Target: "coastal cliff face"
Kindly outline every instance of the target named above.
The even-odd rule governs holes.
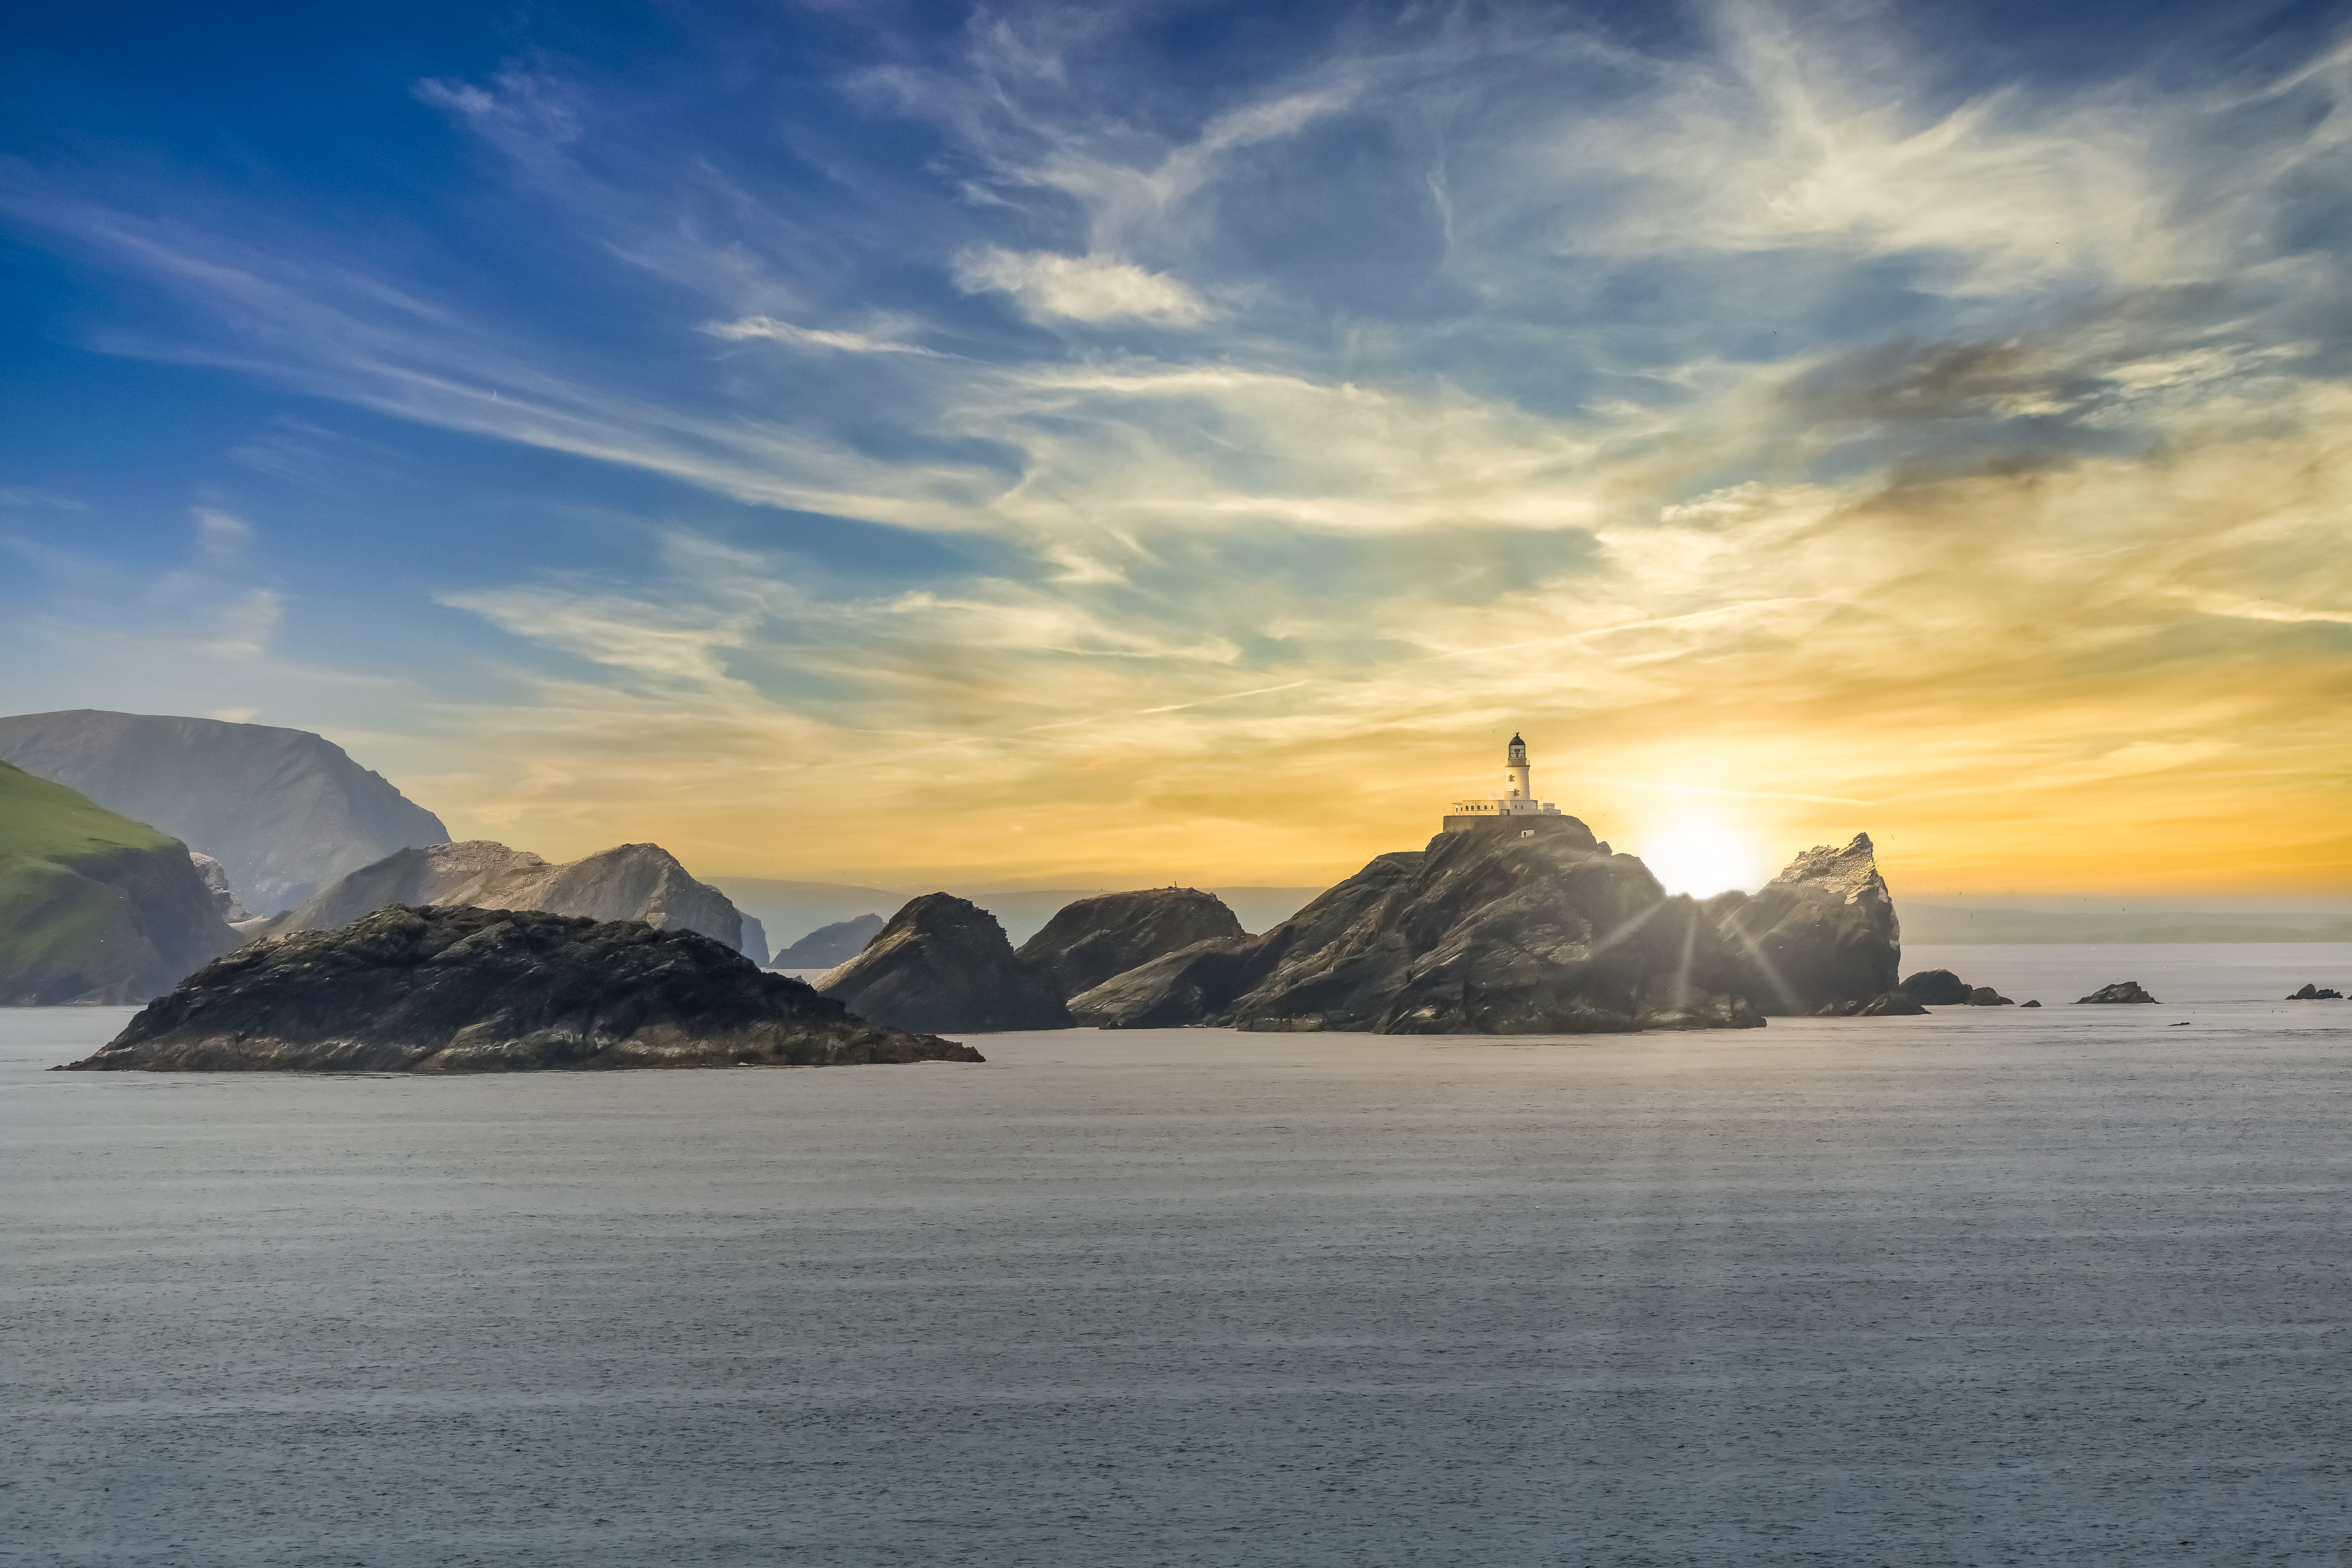
[[[144,1002],[236,943],[236,934],[221,917],[212,890],[184,846],[164,833],[102,808],[76,791],[0,763],[0,1006]]]
[[[110,811],[152,826],[221,862],[237,901],[258,914],[282,910],[306,900],[331,880],[404,847],[446,843],[448,836],[438,819],[321,736],[296,730],[194,718],[71,710],[0,718],[0,759],[73,789]]]
[[[452,906],[378,910],[342,930],[302,933],[258,943],[215,962],[142,1010],[116,1039],[72,1070],[461,1072],[740,1066],[816,1066],[982,1059],[967,1046],[869,1024],[791,977],[769,973],[714,940],[695,932],[541,913]]]
[[[1017,957],[996,918],[966,900],[942,892],[921,896],[903,906],[857,955],[815,980],[819,993],[839,1000],[858,1015],[903,1029],[983,1031],[1068,1027],[1073,1021],[1052,978]]]
[[[639,920],[658,929],[695,931],[762,963],[767,955],[747,941],[743,919],[724,894],[691,877],[675,858],[656,844],[624,845],[562,865],[490,841],[477,840],[403,850],[341,879],[270,929],[270,934],[334,929],[389,905],[460,904],[489,909],[527,910],[605,921]]]
[[[1730,945],[1754,975],[1752,1000],[1768,1016],[1855,1011],[1896,990],[1900,956],[1900,929],[1891,896],[1875,865],[1874,846],[1866,834],[1859,834],[1842,849],[1822,845],[1801,853],[1770,883],[1752,896],[1725,895],[1707,903]]]
[[[1213,1021],[1259,1030],[1367,1030],[1381,1033],[1586,1033],[1652,1028],[1748,1027],[1761,1023],[1742,995],[1748,974],[1693,900],[1665,895],[1638,858],[1609,853],[1580,823],[1568,820],[1532,837],[1478,832],[1441,835],[1423,851],[1383,856],[1263,937],[1206,942],[1119,975],[1073,1000],[1072,1012],[1082,1022],[1132,1027]]]
[[[1164,888],[1113,893],[1076,900],[1063,907],[1038,933],[1018,950],[1020,959],[1051,976],[1063,996],[1073,996],[1149,961],[1205,941],[1241,938],[1246,934],[1235,914],[1214,895],[1189,888]]]

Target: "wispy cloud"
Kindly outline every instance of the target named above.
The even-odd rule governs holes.
[[[908,354],[924,357],[940,357],[936,350],[848,331],[805,328],[760,314],[730,321],[706,323],[701,330],[715,337],[736,342],[756,339],[769,340],[794,347],[831,350],[852,353]]]
[[[1576,14],[1511,6],[1357,18],[1288,57],[1184,77],[1156,68],[1132,13],[1115,7],[997,7],[950,37],[898,39],[783,116],[782,143],[728,142],[630,79],[549,61],[413,89],[507,183],[500,194],[625,309],[595,333],[291,213],[0,170],[0,205],[25,232],[185,307],[93,333],[110,351],[216,367],[403,421],[678,480],[615,547],[455,575],[436,596],[503,638],[517,702],[452,694],[448,723],[516,760],[451,778],[452,809],[527,825],[541,847],[671,832],[806,875],[981,864],[1016,828],[1049,826],[1064,865],[1314,876],[1397,839],[1489,770],[1476,745],[1524,726],[1562,796],[1605,830],[1697,801],[1791,847],[1871,826],[1891,856],[2074,874],[2167,800],[2200,826],[2260,815],[2280,834],[2332,832],[2267,779],[2325,772],[2351,587],[2339,542],[2352,488],[2337,266],[2348,68],[2339,51],[2283,68],[1972,79],[1906,37],[1897,12],[1725,5],[1672,47],[1644,48]],[[226,569],[244,540],[222,525],[205,640],[223,658],[276,637],[279,594]],[[1970,814],[1993,767],[2011,779],[1997,826]],[[697,510],[714,496],[789,521],[728,522]],[[841,125],[908,138],[876,156]],[[678,780],[740,795],[716,808]]]
[[[1017,253],[992,247],[965,252],[956,258],[952,273],[958,285],[968,293],[996,291],[1011,294],[1031,316],[1043,320],[1059,318],[1096,323],[1128,317],[1181,325],[1198,324],[1208,313],[1204,303],[1180,281],[1129,263],[1092,257],[1072,257],[1043,252]]]

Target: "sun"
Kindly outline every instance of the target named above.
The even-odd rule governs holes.
[[[1753,889],[1762,879],[1760,858],[1750,837],[1719,823],[1685,821],[1668,825],[1644,837],[1634,849],[1668,893],[1686,893],[1702,898],[1734,888]]]

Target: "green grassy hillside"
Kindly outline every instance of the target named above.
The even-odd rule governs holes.
[[[0,1005],[136,1001],[155,994],[234,943],[236,936],[220,919],[180,842],[149,826],[105,810],[71,790],[0,763]]]
[[[177,841],[155,829],[105,810],[72,790],[0,762],[0,855],[48,858],[59,854],[73,856],[124,847],[150,849],[176,845]]]

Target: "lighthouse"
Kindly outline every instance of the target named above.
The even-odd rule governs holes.
[[[1535,799],[1528,747],[1522,736],[1515,732],[1507,744],[1502,793],[1496,797],[1456,801],[1443,820],[1444,831],[1453,833],[1490,826],[1515,826],[1523,832],[1531,832],[1546,823],[1569,821],[1555,805]]]

